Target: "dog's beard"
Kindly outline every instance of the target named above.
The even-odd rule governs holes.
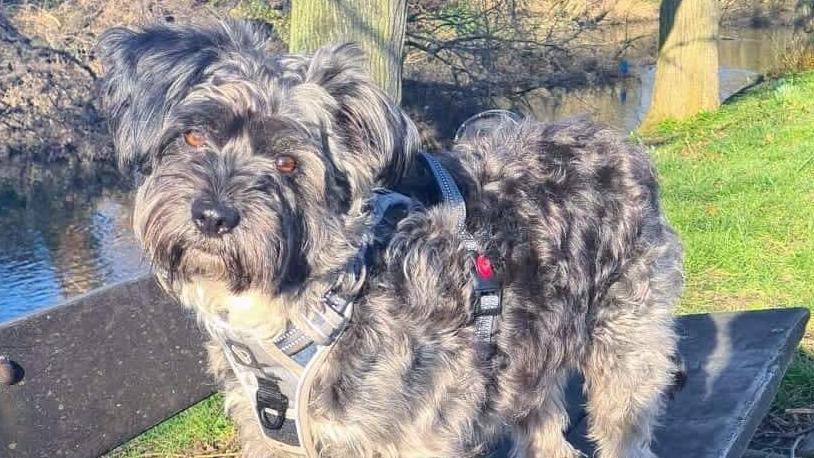
[[[207,237],[201,234],[191,221],[189,208],[194,194],[183,189],[148,184],[140,188],[134,211],[134,226],[136,234],[161,281],[171,290],[176,290],[180,284],[201,280],[210,280],[224,283],[229,290],[238,293],[249,288],[274,294],[278,291],[288,275],[297,243],[295,225],[287,224],[284,218],[276,214],[262,200],[244,204],[241,208],[242,217],[240,225],[231,232],[218,237]]]
[[[248,287],[252,282],[252,276],[247,273],[243,263],[244,257],[236,250],[219,248],[212,249],[186,244],[182,242],[175,245],[171,250],[171,255],[167,263],[166,273],[169,284],[174,284],[180,281],[187,282],[202,279],[214,280],[225,283],[229,289],[235,292],[239,292]]]
[[[215,241],[201,240],[200,236],[178,237],[168,234],[160,237],[155,243],[145,243],[151,260],[157,271],[164,276],[167,284],[172,286],[179,282],[189,282],[198,279],[214,280],[225,284],[232,291],[237,293],[251,288],[274,294],[279,289],[281,277],[285,277],[286,254],[290,251],[285,249],[287,243],[279,238],[271,236],[264,240],[255,239],[237,234]]]

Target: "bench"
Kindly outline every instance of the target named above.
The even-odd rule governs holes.
[[[0,355],[6,355],[24,373],[20,384],[0,387],[0,456],[9,458],[58,457],[97,457],[213,393],[216,388],[207,373],[201,333],[192,315],[162,293],[151,277],[144,277],[94,291],[50,309],[0,325]],[[683,316],[679,318],[680,351],[688,367],[687,384],[668,405],[662,427],[657,431],[655,449],[661,458],[740,457],[771,402],[803,334],[808,317],[807,309],[796,308],[749,312]],[[591,453],[590,443],[585,440],[585,423],[578,379],[569,388],[572,424],[568,439],[585,452]],[[504,457],[509,444],[501,445],[492,457]]]

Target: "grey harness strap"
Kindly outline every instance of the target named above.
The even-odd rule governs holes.
[[[251,336],[239,333],[226,323],[216,319],[210,319],[205,322],[208,331],[219,343],[237,379],[250,398],[257,416],[259,425],[264,434],[284,444],[291,446],[299,446],[297,427],[294,421],[295,411],[296,388],[298,383],[298,374],[291,370],[286,370],[281,361],[262,348],[261,344]],[[316,347],[311,346],[312,350],[304,353],[311,353],[308,359],[314,356]]]
[[[475,270],[475,303],[473,313],[477,337],[480,341],[491,343],[494,339],[497,322],[502,310],[500,284],[494,279],[491,264],[486,256],[480,252],[479,247],[475,239],[466,228],[466,203],[453,178],[437,159],[426,153],[420,154],[429,167],[439,185],[444,203],[451,205],[457,216],[457,231],[473,261]]]

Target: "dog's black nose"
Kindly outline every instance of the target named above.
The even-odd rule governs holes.
[[[206,199],[196,199],[193,203],[191,208],[192,218],[199,230],[206,236],[217,236],[225,234],[231,231],[237,226],[240,220],[240,216],[237,210],[233,207]]]

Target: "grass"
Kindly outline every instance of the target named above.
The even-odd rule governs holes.
[[[708,311],[726,309],[741,309],[794,304],[810,306],[814,303],[814,148],[814,107],[810,103],[814,94],[814,72],[784,78],[770,83],[715,112],[701,115],[686,123],[662,125],[655,140],[664,143],[653,150],[662,186],[662,198],[668,216],[682,237],[686,248],[687,291],[681,305],[681,311]]]
[[[796,305],[814,309],[814,104],[814,71],[789,76],[767,83],[711,113],[702,114],[687,122],[663,124],[649,141],[658,143],[653,152],[661,182],[663,203],[670,220],[682,237],[686,251],[687,288],[679,309],[680,313],[751,309]],[[809,324],[800,352],[793,362],[773,406],[773,414],[781,414],[790,407],[814,407],[814,328]],[[810,422],[814,419],[810,417],[798,420]]]
[[[235,444],[235,430],[233,424],[224,414],[222,396],[214,395],[151,429],[135,439],[110,453],[107,458],[138,458],[157,457],[166,458],[179,456],[200,458],[237,456],[237,448]]]
[[[661,182],[663,204],[670,220],[682,237],[686,251],[687,289],[679,308],[680,313],[751,309],[795,305],[814,308],[814,103],[814,72],[790,76],[765,84],[714,112],[700,115],[687,122],[663,124],[646,142],[650,144]],[[223,416],[220,398],[214,397],[155,428],[117,452],[117,457],[176,456],[208,456],[212,450],[221,450],[223,457],[234,452],[233,428]],[[814,334],[810,325],[802,347],[785,378],[773,408],[774,415],[782,415],[785,409],[793,407],[814,407],[814,361],[810,356],[814,351]],[[795,420],[782,420],[791,429],[800,424]]]

